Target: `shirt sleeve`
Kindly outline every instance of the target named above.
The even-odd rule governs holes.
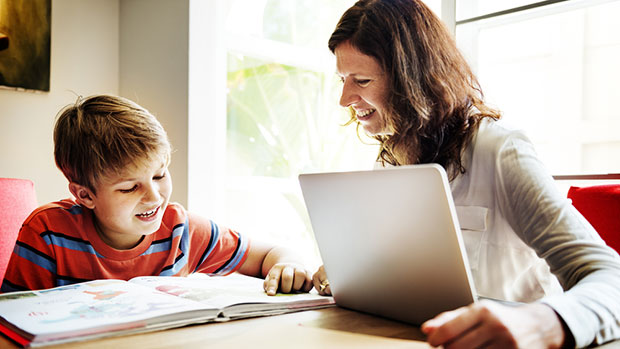
[[[243,235],[226,227],[217,224],[211,220],[189,213],[189,220],[192,233],[192,252],[195,268],[194,272],[200,272],[215,275],[227,275],[236,271],[240,268],[245,261],[248,255],[250,241]]]
[[[620,338],[620,258],[617,252],[606,245],[594,229],[587,221],[558,190],[552,177],[538,158],[532,145],[526,137],[518,134],[507,139],[498,156],[498,169],[496,176],[500,206],[507,220],[523,241],[535,250],[538,256],[545,259],[565,290],[563,294],[545,297],[540,301],[550,306],[562,317],[572,333],[578,347],[588,346],[593,343],[598,344]]]
[[[56,285],[56,260],[52,250],[40,234],[46,230],[42,220],[37,216],[43,213],[35,213],[21,228],[7,268],[6,274],[2,284],[2,292],[6,292],[41,289],[55,287]]]

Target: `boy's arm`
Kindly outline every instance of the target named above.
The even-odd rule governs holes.
[[[275,295],[278,290],[285,293],[300,291],[307,292],[312,289],[312,275],[302,264],[298,257],[290,250],[286,248],[272,245],[263,242],[252,240],[247,257],[243,265],[239,268],[239,272],[246,275],[265,278],[264,287],[268,295]]]
[[[49,246],[37,232],[46,230],[37,226],[35,220],[31,220],[30,224],[22,226],[18,234],[17,240],[7,267],[5,276],[2,282],[1,292],[7,292],[42,289],[49,288],[57,286],[56,281],[56,260],[53,252]]]

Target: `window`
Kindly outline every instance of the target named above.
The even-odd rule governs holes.
[[[524,130],[535,144],[539,155],[554,175],[575,174],[616,173],[620,172],[620,111],[615,105],[615,101],[620,100],[620,90],[615,86],[620,77],[620,24],[617,20],[620,16],[620,1],[575,0],[557,1],[545,6],[535,6],[532,1],[458,0],[457,4],[456,39],[479,78],[486,100],[503,112],[505,123]],[[519,11],[497,15],[491,13],[499,11],[510,12],[511,7],[522,7]]]
[[[217,222],[257,238],[290,245],[307,254],[311,266],[317,266],[320,262],[297,178],[299,173],[368,169],[372,168],[378,152],[376,141],[356,132],[355,126],[342,126],[349,118],[347,111],[338,104],[342,85],[335,73],[335,59],[327,47],[328,39],[342,13],[356,0],[220,0],[211,2],[190,2],[190,65],[189,198],[188,208],[206,213]],[[440,0],[428,1],[433,11],[440,12]]]
[[[335,74],[335,60],[327,46],[327,41],[341,14],[355,2],[348,0],[264,0],[237,0],[232,3],[227,19],[225,36],[227,72],[225,170],[223,178],[223,220],[235,229],[261,238],[291,245],[300,250],[311,250],[308,254],[318,266],[318,260],[311,228],[297,179],[298,174],[306,172],[321,172],[372,168],[378,149],[370,138],[361,143],[354,127],[341,127],[349,118],[345,110],[338,105],[341,85]]]
[[[248,234],[302,247],[315,246],[296,176],[303,172],[334,171],[372,168],[378,148],[372,139],[359,140],[354,126],[341,127],[348,117],[338,103],[341,86],[336,77],[334,58],[325,45],[339,17],[355,0],[218,0],[191,2],[190,56],[189,209],[207,213],[216,221]],[[620,112],[612,103],[620,98],[620,90],[612,84],[620,79],[620,66],[616,64],[620,57],[620,0],[558,0],[552,1],[514,0],[430,0],[426,3],[455,30],[457,42],[479,78],[488,103],[503,111],[503,123],[524,129],[535,144],[542,159],[554,175],[620,172]],[[193,25],[201,28],[203,36],[194,35]]]

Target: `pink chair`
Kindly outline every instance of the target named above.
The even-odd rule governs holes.
[[[24,220],[37,206],[36,195],[33,182],[29,180],[8,178],[0,178],[0,236],[1,240],[0,247],[0,284],[3,279],[5,274],[7,265],[14,247],[18,232]]]
[[[606,185],[598,185],[583,187],[570,187],[567,197],[571,199],[573,205],[590,223],[595,228],[607,245],[613,248],[620,253],[620,184],[608,184]]]

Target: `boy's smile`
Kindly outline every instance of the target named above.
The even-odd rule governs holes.
[[[166,164],[161,161],[144,161],[142,165],[129,167],[121,174],[108,175],[102,178],[96,188],[96,194],[89,193],[90,200],[81,200],[80,203],[94,211],[97,232],[105,243],[117,249],[127,249],[137,246],[142,236],[156,232],[159,228],[172,191],[171,179]]]
[[[160,207],[158,207],[154,209],[146,212],[145,213],[137,214],[135,215],[141,220],[147,222],[151,221],[157,218],[157,216],[156,216],[159,211]]]

